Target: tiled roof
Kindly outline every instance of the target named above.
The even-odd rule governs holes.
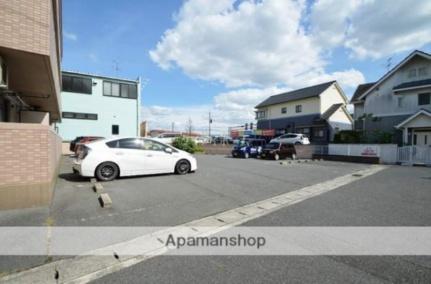
[[[424,79],[426,80],[422,80],[416,81],[403,83],[394,87],[393,86],[393,90],[397,90],[406,88],[417,87],[428,85],[431,85],[431,79]]]
[[[358,101],[359,96],[360,96],[373,86],[376,83],[374,82],[370,83],[360,84],[355,91],[351,99],[351,103]]]
[[[304,88],[272,96],[268,98],[256,106],[256,108],[287,102],[297,100],[319,96],[319,95],[334,83],[337,81],[331,81],[324,83]]]

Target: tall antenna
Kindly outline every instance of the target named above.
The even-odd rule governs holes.
[[[387,71],[389,71],[391,67],[392,63],[392,57],[390,57],[387,59],[386,66]]]
[[[119,66],[119,64],[117,60],[113,60],[114,65],[113,67],[115,71],[116,76],[118,77],[118,73],[120,69]]]

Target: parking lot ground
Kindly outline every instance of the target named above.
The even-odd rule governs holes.
[[[71,166],[72,159],[65,155],[62,160],[51,207],[0,211],[0,226],[41,226],[49,223],[56,226],[167,226],[180,224],[297,189],[369,167],[368,165],[347,163],[314,161],[282,165],[276,161],[265,161],[253,159],[236,159],[219,155],[197,155],[199,170],[195,173],[183,176],[173,175],[165,175],[123,178],[111,182],[103,183],[104,191],[109,194],[113,202],[112,208],[101,208],[97,199],[97,194],[93,192],[89,179],[80,177],[72,173]],[[8,257],[0,256],[0,273],[25,269],[36,265],[40,265],[47,261],[47,257]]]
[[[353,173],[371,166],[363,164],[318,161],[284,164],[273,161],[235,159],[223,156],[212,156],[198,155],[198,172],[184,176],[170,175],[124,178],[103,184],[105,192],[109,193],[113,201],[113,208],[102,209],[97,202],[97,196],[92,190],[88,179],[71,174],[71,161],[67,156],[63,160],[52,206],[45,208],[0,212],[0,224],[11,226],[17,220],[18,224],[39,225],[49,221],[58,226],[162,226],[177,225],[284,193]],[[152,282],[186,282],[191,280],[196,282],[227,281],[243,282],[249,280],[253,282],[273,281],[306,282],[365,282],[393,280],[429,280],[430,262],[429,257],[282,257],[206,256],[186,257],[160,256],[99,279],[107,283],[120,282],[142,283],[142,278]],[[246,223],[251,226],[378,226],[429,226],[431,221],[429,206],[431,199],[429,184],[431,173],[430,168],[392,166],[373,175]],[[0,257],[0,272],[5,273],[43,264],[47,257]]]
[[[103,183],[104,192],[108,193],[113,202],[112,208],[105,209],[100,207],[96,195],[92,190],[88,180],[76,176],[71,173],[70,161],[67,157],[63,162],[62,171],[57,186],[53,203],[51,207],[50,214],[56,225],[72,226],[165,226],[176,225],[251,203],[357,171],[369,167],[369,165],[348,163],[316,161],[304,162],[282,165],[276,161],[249,159],[235,159],[228,157],[216,155],[198,155],[198,171],[183,176],[175,175],[164,175],[123,178],[110,182]]]
[[[226,283],[230,282],[241,283],[260,283],[264,282],[285,283],[431,283],[431,256],[425,256],[160,256],[98,279],[95,283],[114,283],[119,282],[140,283],[144,280],[149,283],[202,283]],[[422,167],[406,167],[394,166],[366,178],[288,207],[246,223],[241,226],[431,226],[431,211],[429,206],[431,202],[431,169]]]

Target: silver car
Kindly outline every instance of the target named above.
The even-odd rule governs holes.
[[[305,145],[310,144],[309,138],[304,135],[305,134],[297,133],[288,133],[283,135],[282,135],[271,140],[270,143],[275,142],[291,144],[296,144],[296,145],[300,144]]]

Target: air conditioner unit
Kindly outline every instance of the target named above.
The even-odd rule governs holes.
[[[6,63],[2,57],[0,55],[0,89],[7,89],[8,75],[8,72]]]

